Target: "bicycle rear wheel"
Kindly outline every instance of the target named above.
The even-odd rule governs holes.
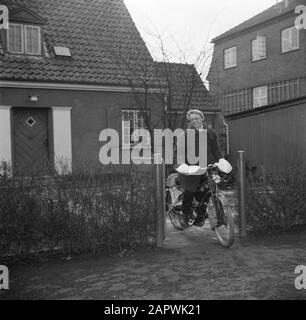
[[[169,210],[168,214],[171,222],[174,227],[178,230],[183,230],[187,227],[185,222],[184,217],[180,209],[174,207],[170,210]]]
[[[234,240],[234,221],[230,210],[225,210],[221,200],[216,196],[210,200],[209,211],[208,209],[209,221],[212,229],[216,234],[217,237],[220,244],[225,247],[229,247],[233,244]]]
[[[178,201],[174,206],[173,199],[169,190],[167,190],[166,197],[166,211],[168,214],[171,222],[174,227],[178,230],[183,230],[187,227],[186,226],[185,220],[182,211],[182,194],[179,194],[177,199]]]

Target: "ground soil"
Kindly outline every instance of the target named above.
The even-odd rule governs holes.
[[[306,265],[306,230],[264,238],[249,238],[242,240],[237,236],[234,245],[228,249],[219,245],[213,232],[206,226],[201,228],[193,227],[183,231],[176,231],[167,220],[167,231],[163,248],[154,248],[138,250],[129,250],[111,255],[102,254],[94,256],[82,256],[31,264],[10,266],[10,289],[6,291],[0,290],[0,299],[88,299],[119,300],[129,299],[154,300],[235,299],[306,299],[306,290],[297,290],[294,286],[297,275],[293,273],[297,265]]]

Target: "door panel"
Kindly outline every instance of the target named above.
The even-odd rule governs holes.
[[[13,159],[14,165],[14,174],[18,176],[26,176],[34,174],[44,175],[49,173],[49,161],[48,116],[48,109],[33,109],[13,108],[13,145],[14,155]]]

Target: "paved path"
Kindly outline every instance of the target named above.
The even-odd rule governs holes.
[[[166,300],[195,299],[306,299],[306,290],[300,291],[295,289],[294,282],[295,277],[294,270],[297,265],[306,264],[306,233],[302,233],[272,237],[261,240],[256,239],[240,241],[236,239],[232,248],[226,249],[219,245],[213,233],[207,228],[201,228],[193,227],[182,232],[175,230],[168,221],[167,228],[167,235],[164,248],[135,252],[128,251],[121,255],[112,256],[82,257],[73,258],[68,261],[55,261],[32,266],[27,265],[15,267],[10,270],[10,290],[5,293],[0,290],[0,299],[132,299],[162,299]]]

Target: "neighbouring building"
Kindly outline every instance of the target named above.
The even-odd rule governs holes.
[[[131,130],[143,125],[143,120],[140,105],[144,100],[149,111],[153,109],[151,120],[157,123],[165,104],[165,91],[161,86],[161,80],[156,77],[155,64],[130,15],[122,0],[51,0],[2,0],[1,4],[9,8],[9,30],[0,30],[0,161],[12,164],[13,175],[27,175],[33,168],[44,174],[48,174],[46,162],[52,162],[58,171],[62,170],[63,162],[68,165],[68,170],[79,167],[88,162],[99,165],[99,151],[102,145],[98,138],[102,129],[112,128],[120,132],[120,142],[118,148],[129,147]]]
[[[301,4],[306,5],[306,0],[284,0],[237,26],[213,39],[214,47],[214,52],[211,67],[207,78],[210,85],[210,93],[218,98],[220,107],[225,115],[279,103],[297,98],[306,95],[306,33],[304,29],[298,30],[295,26],[295,20],[298,16],[295,12],[295,7]]]
[[[211,94],[217,97],[221,109],[229,128],[230,159],[235,166],[237,158],[237,151],[244,150],[248,167],[260,170],[264,173],[272,168],[287,168],[292,165],[305,165],[306,153],[305,132],[306,102],[306,30],[296,28],[295,23],[298,16],[295,12],[295,8],[299,5],[306,5],[306,0],[286,0],[280,2],[219,36],[212,40],[215,47],[211,66],[208,76]]]

